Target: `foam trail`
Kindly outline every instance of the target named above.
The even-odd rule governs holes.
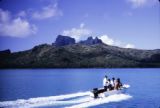
[[[33,106],[35,105],[36,107],[36,103],[38,105],[46,104],[48,103],[53,104],[53,102],[56,103],[55,101],[67,99],[81,96],[85,96],[90,95],[90,92],[88,91],[86,92],[82,92],[70,94],[55,96],[44,97],[32,98],[26,100],[22,99],[20,99],[13,101],[8,101],[0,102],[0,107],[7,107],[22,106]],[[59,103],[61,103],[60,101]]]
[[[13,101],[8,101],[0,102],[0,107],[15,108],[21,108],[38,107],[46,106],[69,105],[74,105],[70,108],[84,107],[95,106],[101,104],[112,102],[115,102],[130,99],[128,98],[132,98],[131,97],[130,95],[120,94],[113,95],[100,99],[96,99],[96,100],[90,97],[90,91],[85,91],[87,92],[82,92],[69,94],[63,95],[53,96],[45,97],[41,97],[26,99],[20,99]],[[128,88],[131,86],[126,84],[124,87]],[[66,99],[68,100],[65,100]],[[76,104],[78,105],[75,105]]]
[[[127,84],[124,84],[123,87],[128,88],[131,86]]]
[[[9,108],[7,107],[12,108],[31,108],[36,107],[51,106],[66,105],[77,104],[87,102],[92,100],[94,99],[88,96],[85,96],[77,99],[73,99],[68,101],[49,101],[34,103],[35,104],[31,103],[28,103],[18,104],[10,106],[5,106],[5,107]]]
[[[128,100],[128,99],[132,98],[132,96],[125,94],[114,94],[116,95],[112,95],[104,98],[97,99],[87,102],[76,105],[74,105],[67,108],[82,108],[91,107],[106,103],[115,102],[119,102],[124,100]]]
[[[87,102],[93,100],[93,98],[88,97],[84,97],[86,98],[72,100],[66,101],[47,101],[42,103],[38,103],[34,104],[26,103],[22,105],[17,106],[19,105],[15,106],[8,106],[14,108],[15,108],[19,107],[17,108],[32,108],[36,107],[51,106],[55,106],[66,105],[77,104]]]
[[[78,104],[91,101],[92,100],[94,99],[88,96],[86,97],[82,97],[84,98],[77,99],[66,101],[48,101],[44,103],[39,103],[35,104],[31,105],[33,104],[29,105],[25,105],[28,107],[37,107],[48,106],[52,106],[65,105]]]

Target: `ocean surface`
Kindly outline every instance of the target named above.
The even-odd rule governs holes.
[[[86,107],[93,108],[160,108],[160,69],[10,69],[8,70],[0,70],[0,107],[12,108],[26,107],[55,108],[61,108],[65,107],[70,108]],[[110,78],[114,77],[116,78],[120,78],[123,84],[127,84],[131,87],[124,93],[117,94],[102,98],[94,99],[90,97],[90,92],[93,88],[98,87],[102,87],[102,81],[105,74]]]

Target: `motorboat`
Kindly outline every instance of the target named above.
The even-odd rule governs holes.
[[[95,88],[91,91],[91,95],[90,96],[94,98],[102,98],[107,96],[116,94],[125,93],[126,91],[130,86],[126,84],[125,83],[122,87],[117,90],[108,90],[104,88]]]

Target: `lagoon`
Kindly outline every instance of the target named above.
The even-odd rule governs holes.
[[[112,108],[160,108],[160,68],[134,69],[96,69],[90,68],[92,69],[12,69],[0,70],[0,107],[18,107],[30,105],[33,107],[55,108],[68,107],[83,106],[95,108],[105,108],[103,107]],[[113,77],[117,78],[121,78],[122,83],[131,85],[125,94],[120,94],[119,96],[109,97],[103,100],[102,98],[103,103],[100,102],[96,104],[91,101],[95,100],[86,100],[89,98],[83,95],[89,91],[96,87],[102,87],[102,80],[105,75],[108,75],[111,79]],[[59,100],[57,99],[59,98],[66,98]],[[70,100],[68,98],[74,96]],[[57,98],[54,96],[60,96]],[[50,100],[54,98],[54,101]]]

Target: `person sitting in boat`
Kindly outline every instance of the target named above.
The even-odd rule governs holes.
[[[114,89],[119,90],[122,86],[122,82],[121,84],[120,78],[117,78],[116,82],[115,80],[115,85]]]
[[[112,89],[113,90],[115,86],[115,78],[113,77],[111,81]]]
[[[106,83],[107,90],[110,90],[108,91],[112,90],[112,87],[110,79],[108,79]]]

